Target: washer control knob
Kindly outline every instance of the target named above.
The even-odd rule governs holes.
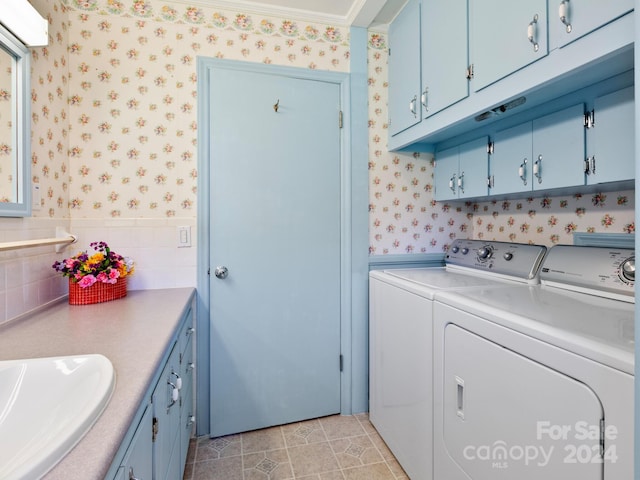
[[[463,246],[462,251],[461,249],[463,255],[464,255],[468,254],[469,250],[468,248],[464,247]]]
[[[624,278],[630,281],[635,281],[635,257],[631,257],[623,262],[621,266],[621,271]]]
[[[509,252],[505,252],[507,253],[504,253],[503,257],[505,261],[511,261],[513,258],[513,253]]]
[[[486,246],[479,248],[477,253],[479,258],[482,259],[487,259],[491,257],[492,251],[491,247],[487,246]]]
[[[460,250],[458,246],[453,246],[452,249],[452,253],[454,253],[454,254],[459,252],[459,250]]]

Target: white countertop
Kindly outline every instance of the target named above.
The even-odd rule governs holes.
[[[116,374],[116,386],[112,397],[104,412],[87,434],[63,460],[44,477],[48,480],[74,480],[103,479],[136,413],[177,328],[195,293],[193,288],[129,291],[126,298],[94,305],[72,306],[61,302],[28,318],[0,326],[0,360],[96,353],[106,356],[113,364]]]

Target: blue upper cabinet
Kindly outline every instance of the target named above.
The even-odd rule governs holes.
[[[436,152],[435,157],[435,172],[434,176],[435,196],[435,200],[442,201],[458,199],[458,192],[457,187],[459,159],[459,146],[446,149]]]
[[[607,1],[599,0],[548,0],[549,14],[549,34],[550,50],[559,48],[591,32],[605,24],[633,10],[634,6],[634,0],[611,0]]]
[[[587,132],[587,158],[585,162],[585,170],[588,185],[624,180],[629,180],[635,178],[635,157],[634,148],[635,130],[634,107],[634,87],[630,87],[596,98],[594,102],[592,122]]]
[[[579,104],[532,121],[533,138],[532,147],[533,158],[532,171],[532,185],[534,190],[561,188],[579,186],[584,185],[584,175],[583,166],[585,146],[584,105]]]
[[[422,85],[421,100],[424,119],[467,97],[469,92],[469,80],[467,76],[467,70],[469,65],[468,56],[468,0],[449,0],[445,2],[438,0],[422,0]]]
[[[489,159],[488,148],[489,138],[485,136],[459,146],[458,198],[473,198],[486,196],[488,192],[487,182],[488,176],[488,165]]]
[[[471,58],[473,66],[473,90],[478,91],[531,63],[543,58],[548,53],[547,36],[547,0],[470,0],[470,30]]]
[[[631,0],[410,0],[389,28],[389,104],[390,120],[388,146],[391,151],[411,149],[429,151],[436,145],[451,145],[455,138],[479,134],[489,134],[516,124],[516,117],[525,119],[527,112],[538,111],[540,116],[555,111],[556,100],[634,69],[635,17]],[[497,125],[513,118],[511,124]]]
[[[584,185],[583,165],[585,144],[584,105],[579,104],[496,133],[493,138],[493,153],[490,160],[490,195],[500,195],[579,186]]]
[[[528,192],[532,190],[532,125],[530,121],[525,123],[515,126],[496,133],[493,137],[493,152],[490,159],[490,195],[499,195],[522,192]]]
[[[403,9],[389,26],[389,131],[392,136],[420,122],[422,117],[420,97],[421,92],[420,35],[420,2],[416,0],[411,0]]]
[[[483,197],[487,195],[488,161],[488,137],[484,136],[457,146],[437,151],[435,155],[435,200],[442,201]]]

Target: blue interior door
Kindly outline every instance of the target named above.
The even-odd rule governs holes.
[[[339,84],[260,72],[220,68],[213,70],[210,83],[211,157],[210,237],[211,279],[210,301],[211,325],[211,435],[218,436],[340,412],[340,302],[341,190],[340,89]],[[215,267],[225,267],[228,273],[225,279],[214,275]]]

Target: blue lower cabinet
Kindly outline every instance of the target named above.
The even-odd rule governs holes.
[[[152,412],[149,404],[146,409],[125,454],[124,458],[117,472],[116,480],[129,480],[133,478],[143,480],[152,479],[153,451],[152,440]]]
[[[115,475],[110,474],[106,476],[115,480],[175,480],[183,477],[189,445],[195,422],[194,385],[194,347],[193,310],[190,308],[182,320],[180,329],[170,345],[169,354],[159,367],[160,375],[156,374],[156,380],[145,397],[151,401],[140,406],[135,418],[139,420],[131,426],[124,440],[120,450],[126,453],[117,457],[109,472],[116,471]]]
[[[180,413],[180,390],[182,386],[179,371],[179,353],[175,346],[164,369],[152,396],[154,431],[153,447],[154,465],[154,479],[161,480],[175,478],[175,472],[171,471],[172,457],[175,453],[179,433]],[[173,463],[177,463],[174,459]]]

